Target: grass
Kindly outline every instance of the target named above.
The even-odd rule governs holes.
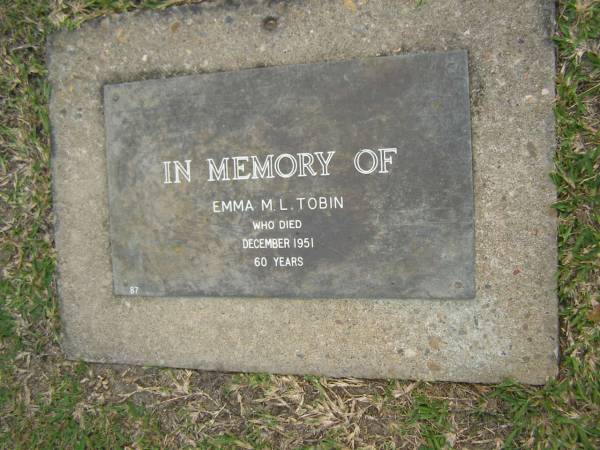
[[[600,3],[588,0],[561,0],[558,6],[556,44],[558,55],[555,110],[558,141],[553,178],[557,188],[559,264],[558,287],[560,302],[562,360],[559,378],[542,387],[531,387],[508,381],[494,386],[461,384],[362,380],[244,374],[237,375],[181,370],[84,364],[63,360],[57,342],[59,327],[55,285],[55,257],[52,239],[49,159],[48,86],[44,61],[45,38],[49,32],[61,28],[73,29],[93,17],[140,8],[162,8],[181,2],[84,0],[74,1],[0,0],[0,448],[172,447],[232,448],[449,448],[600,448],[600,437],[600,103]]]

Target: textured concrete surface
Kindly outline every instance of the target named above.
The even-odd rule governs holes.
[[[555,288],[555,217],[550,207],[556,196],[548,175],[555,143],[552,116],[554,61],[552,42],[553,2],[545,0],[475,1],[429,1],[417,8],[414,1],[378,0],[347,2],[309,0],[293,2],[216,2],[194,7],[105,18],[75,32],[55,34],[49,45],[54,186],[63,343],[66,356],[90,361],[121,362],[232,371],[263,371],[351,376],[494,382],[509,376],[528,383],[542,383],[557,372],[558,328]],[[174,75],[373,56],[383,54],[464,49],[469,51],[475,203],[476,300],[346,300],[113,297],[108,226],[106,155],[101,92],[104,84]],[[262,27],[266,17],[276,17],[276,27]]]
[[[104,89],[110,233],[114,293],[118,295],[175,295],[311,298],[474,298],[474,233],[467,53],[457,51],[367,58],[349,61],[291,65],[106,85]],[[272,178],[234,179],[236,175],[231,159],[246,154],[241,176],[251,176],[253,165],[250,154],[265,165],[270,154]],[[364,174],[355,169],[354,156],[364,149],[386,149],[385,164],[382,157],[374,173]],[[280,238],[278,249],[244,248],[243,241]],[[228,180],[209,172],[209,158],[217,168],[226,161]],[[299,175],[299,151],[307,164],[313,157],[312,174]],[[186,175],[174,181],[173,162],[177,159]],[[287,176],[294,160],[296,175],[282,178],[277,172],[279,166]],[[273,229],[254,229],[254,223],[273,222]],[[280,228],[280,220],[294,220],[295,229]],[[319,162],[316,154],[329,155],[327,166]],[[359,161],[368,168],[373,160],[368,154]],[[299,238],[302,248],[293,247]]]

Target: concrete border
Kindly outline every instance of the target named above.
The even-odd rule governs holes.
[[[557,373],[558,327],[555,272],[556,268],[556,220],[551,206],[557,194],[549,178],[555,144],[552,108],[554,91],[553,2],[546,0],[487,2],[453,0],[416,6],[413,1],[377,0],[343,2],[304,0],[289,2],[220,2],[115,16],[88,23],[76,32],[61,32],[51,37],[48,50],[51,88],[52,159],[56,239],[64,353],[70,358],[92,361],[182,367],[229,371],[254,371],[376,378],[388,377],[494,383],[508,377],[538,385]],[[112,296],[112,274],[109,245],[105,145],[101,91],[103,84],[157,77],[275,65],[349,59],[383,54],[464,49],[469,50],[476,223],[476,300],[315,300],[184,298],[124,298]],[[267,17],[276,18],[276,25],[263,26]]]

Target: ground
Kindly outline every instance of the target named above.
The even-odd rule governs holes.
[[[49,92],[44,57],[46,35],[60,28],[75,28],[83,22],[99,16],[141,8],[163,8],[190,1],[28,0],[0,0],[0,448],[168,447],[245,448],[600,448],[600,121],[600,3],[589,0],[561,0],[558,4],[555,42],[558,54],[555,115],[558,140],[553,178],[559,194],[555,207],[559,216],[559,267],[557,283],[560,302],[561,332],[561,364],[558,378],[539,388],[508,381],[495,386],[386,380],[375,381],[254,374],[233,374],[126,366],[109,366],[66,361],[57,342],[60,333],[52,229],[49,128],[47,105]],[[417,8],[424,0],[411,0]],[[355,1],[343,0],[349,8]]]

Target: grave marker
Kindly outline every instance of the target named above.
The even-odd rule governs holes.
[[[496,382],[508,377],[530,383],[542,383],[557,373],[556,220],[551,206],[557,195],[550,179],[554,147],[553,96],[554,83],[553,2],[545,0],[466,3],[459,0],[428,2],[370,0],[348,10],[342,2],[209,1],[197,6],[112,16],[52,36],[48,49],[54,209],[63,352],[70,358],[89,361],[183,367],[225,371],[250,371],[361,377]]]
[[[455,52],[384,57],[316,64],[292,65],[104,86],[112,258],[115,295],[175,295],[319,298],[474,298],[473,198],[467,53]]]

